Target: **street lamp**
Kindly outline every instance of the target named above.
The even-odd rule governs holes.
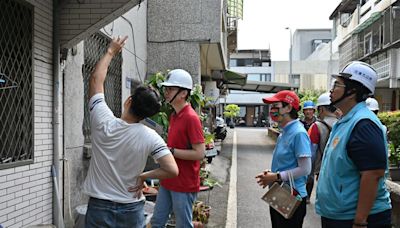
[[[287,27],[284,29],[289,30],[290,34],[290,42],[289,57],[289,83],[291,79],[292,80],[293,80],[292,77],[292,48],[293,44],[292,39],[292,31],[290,27]]]

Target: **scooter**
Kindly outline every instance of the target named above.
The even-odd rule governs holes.
[[[214,131],[215,135],[216,140],[217,139],[220,139],[222,141],[226,138],[227,132],[226,125],[224,124],[220,124],[222,125],[218,125]]]

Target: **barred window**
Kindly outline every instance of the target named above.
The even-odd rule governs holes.
[[[4,169],[17,166],[33,163],[33,97],[33,73],[32,69],[33,61],[32,46],[33,26],[33,8],[31,5],[11,0],[0,0],[0,24],[2,31],[0,34],[0,133],[0,169]]]
[[[83,68],[84,90],[84,113],[83,132],[85,139],[85,143],[91,143],[90,137],[91,133],[90,128],[90,122],[88,106],[89,96],[89,79],[90,75],[94,69],[96,64],[106,51],[111,39],[99,32],[92,35],[84,41],[84,64]],[[120,53],[114,57],[110,64],[105,82],[104,88],[105,98],[107,104],[110,108],[116,117],[121,117],[121,85],[122,83],[121,78],[122,72],[121,68],[122,64],[122,54]]]

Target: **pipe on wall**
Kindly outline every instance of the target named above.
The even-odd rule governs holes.
[[[59,159],[59,145],[60,147],[59,132],[60,125],[59,116],[59,106],[60,84],[60,49],[59,26],[60,4],[59,0],[53,0],[53,35],[52,39],[53,53],[52,59],[53,63],[53,108],[52,112],[53,118],[53,167],[54,171],[52,173],[54,179],[53,194],[53,222],[56,227],[64,228],[62,213],[62,207],[60,206],[58,189],[59,181],[59,170],[60,164]]]

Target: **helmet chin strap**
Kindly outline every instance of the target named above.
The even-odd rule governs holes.
[[[336,107],[335,105],[342,101],[343,100],[347,97],[355,93],[354,89],[353,91],[349,91],[346,86],[344,93],[341,98],[340,98],[336,101],[335,102],[331,102],[331,106],[332,105]]]
[[[179,87],[179,90],[178,91],[174,96],[168,103],[172,104],[172,103],[177,96],[183,89]]]

